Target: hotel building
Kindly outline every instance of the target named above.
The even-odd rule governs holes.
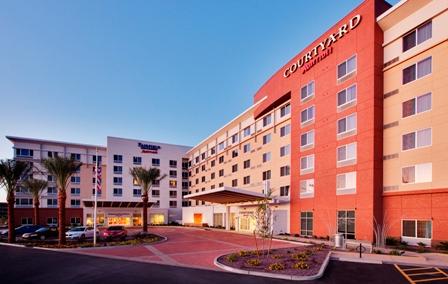
[[[448,101],[443,95],[447,88],[447,77],[448,1],[414,0],[403,0],[393,7],[383,0],[366,0],[293,58],[267,81],[254,96],[253,106],[186,153],[190,162],[190,194],[185,197],[193,200],[190,208],[183,208],[183,219],[186,224],[192,223],[231,227],[239,231],[252,231],[255,225],[254,215],[257,197],[269,186],[273,192],[274,232],[286,232],[308,236],[331,236],[338,232],[346,238],[373,241],[375,224],[382,224],[387,230],[387,235],[401,238],[410,243],[439,241],[448,239],[448,218],[442,214],[448,211],[448,175],[443,172],[448,167],[448,137],[442,130],[448,128]],[[282,217],[282,211],[287,212],[287,218]],[[244,194],[246,199],[236,197]]]
[[[180,146],[108,137],[107,147],[102,147],[11,137],[17,158],[38,162],[52,151],[73,156],[85,163],[79,174],[81,192],[74,191],[83,201],[74,201],[73,195],[68,196],[69,218],[79,218],[88,223],[91,218],[92,164],[96,147],[105,158],[106,194],[102,197],[105,223],[140,224],[139,192],[128,173],[129,166],[161,166],[162,173],[170,175],[149,196],[156,206],[150,210],[152,224],[182,219],[183,224],[223,227],[241,232],[252,232],[256,226],[254,217],[258,202],[270,191],[270,203],[273,210],[274,233],[288,233],[306,236],[330,237],[337,233],[343,234],[345,238],[371,241],[375,239],[374,229],[378,223],[387,229],[386,235],[399,238],[411,244],[423,242],[429,245],[448,239],[448,135],[444,130],[448,129],[448,60],[448,0],[402,0],[393,7],[383,0],[365,0],[272,75],[254,96],[253,105],[241,114],[192,148]],[[18,196],[17,206],[30,206],[30,201]],[[52,200],[53,188],[42,198]],[[47,207],[55,206],[53,201],[46,201]],[[123,208],[123,202],[130,202]]]
[[[69,157],[82,162],[81,170],[72,176],[67,191],[66,218],[66,224],[92,224],[95,179],[95,170],[97,155],[102,168],[102,187],[101,192],[98,196],[98,223],[104,225],[140,226],[142,222],[141,188],[135,184],[129,172],[131,167],[157,167],[166,177],[153,187],[149,193],[149,201],[152,207],[148,210],[149,224],[163,224],[174,221],[180,223],[181,217],[182,196],[186,194],[188,184],[187,163],[182,159],[189,147],[162,143],[111,137],[107,137],[107,147],[28,138],[6,136],[13,143],[14,159],[28,161],[39,171],[33,177],[48,180],[48,186],[42,195],[40,203],[41,211],[39,223],[53,225],[57,224],[57,189],[54,177],[46,172],[41,163],[43,159],[51,158],[57,156]],[[16,225],[34,223],[33,200],[26,188],[20,187],[16,193],[16,208],[15,221]]]

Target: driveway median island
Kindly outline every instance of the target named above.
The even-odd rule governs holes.
[[[313,246],[295,247],[274,249],[267,251],[241,251],[234,253],[223,255],[219,257],[215,260],[215,265],[225,270],[237,273],[284,279],[301,280],[309,280],[316,279],[322,276],[329,260],[330,251],[330,247],[323,245],[315,245]]]

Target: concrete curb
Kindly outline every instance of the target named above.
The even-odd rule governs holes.
[[[331,251],[329,251],[317,274],[308,276],[300,276],[292,275],[278,274],[266,272],[252,271],[234,268],[223,264],[218,262],[218,258],[222,256],[222,255],[215,258],[214,263],[216,266],[226,271],[241,274],[273,278],[280,279],[299,281],[305,281],[314,280],[322,277],[327,267],[330,260],[331,255]]]
[[[0,245],[5,246],[16,247],[27,248],[27,246],[19,244],[11,243],[6,243],[0,242]]]

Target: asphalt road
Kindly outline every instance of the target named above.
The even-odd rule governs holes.
[[[243,283],[247,284],[254,283],[298,283],[294,282],[222,272],[136,262],[103,258],[90,256],[14,247],[0,246],[0,283],[120,283],[199,283],[216,284],[220,283],[231,284]],[[398,273],[392,265],[386,265],[366,264],[331,261],[323,278],[313,282],[300,282],[304,283],[390,283],[408,283],[405,279]]]

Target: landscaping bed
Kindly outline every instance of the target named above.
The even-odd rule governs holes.
[[[93,247],[93,241],[69,241],[64,245],[59,245],[57,239],[53,240],[37,241],[19,241],[15,243],[23,245],[30,247],[57,248],[88,248]],[[153,234],[146,234],[146,235],[122,241],[112,241],[98,240],[96,247],[122,246],[131,245],[143,245],[158,242],[164,239],[163,237]]]
[[[312,276],[318,274],[330,250],[329,246],[321,245],[310,246],[274,249],[270,250],[268,255],[266,250],[261,252],[253,251],[242,251],[235,253],[220,256],[217,260],[218,263],[237,269],[241,270],[259,272],[263,272],[286,275],[297,276]]]

